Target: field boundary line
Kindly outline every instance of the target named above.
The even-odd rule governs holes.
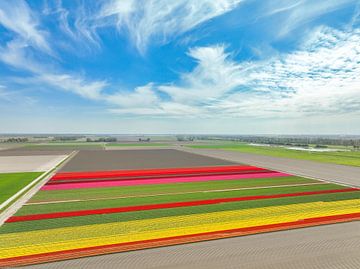
[[[53,167],[46,171],[41,175],[26,186],[7,200],[0,205],[0,209],[5,208],[3,212],[1,212],[0,217],[0,228],[4,224],[7,219],[17,212],[17,210],[21,208],[55,173],[58,169],[76,155],[78,151],[74,151],[62,159]],[[6,208],[11,202],[13,202],[10,206]],[[14,203],[14,201],[17,197],[18,199]],[[20,197],[21,193],[23,195]]]

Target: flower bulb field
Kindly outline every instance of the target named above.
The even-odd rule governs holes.
[[[302,177],[249,165],[234,163],[175,150],[126,150],[102,151],[81,151],[66,164],[14,215],[0,228],[0,266],[17,266],[134,250],[217,239],[334,223],[360,220],[360,193],[358,188]]]

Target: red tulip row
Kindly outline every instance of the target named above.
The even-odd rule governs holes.
[[[90,179],[105,178],[114,178],[141,177],[154,177],[164,176],[168,177],[173,176],[198,175],[225,174],[237,173],[248,170],[253,170],[260,171],[265,169],[257,167],[251,166],[238,165],[236,166],[224,166],[202,167],[180,168],[158,169],[132,170],[126,170],[104,171],[80,172],[62,172],[58,173],[52,177],[51,181],[62,180]]]

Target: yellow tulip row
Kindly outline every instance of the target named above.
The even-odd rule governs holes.
[[[133,221],[113,223],[89,225],[19,233],[0,235],[0,259],[5,258],[75,249],[104,245],[123,243],[185,235],[217,231],[296,221],[300,219],[356,213],[360,212],[360,199],[355,199],[343,201],[307,203],[261,208],[228,211],[208,213]]]

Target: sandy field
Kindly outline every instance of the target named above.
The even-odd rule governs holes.
[[[55,166],[68,155],[48,155],[44,156],[38,155],[36,156],[0,156],[0,173],[24,172],[37,172],[46,171]]]

